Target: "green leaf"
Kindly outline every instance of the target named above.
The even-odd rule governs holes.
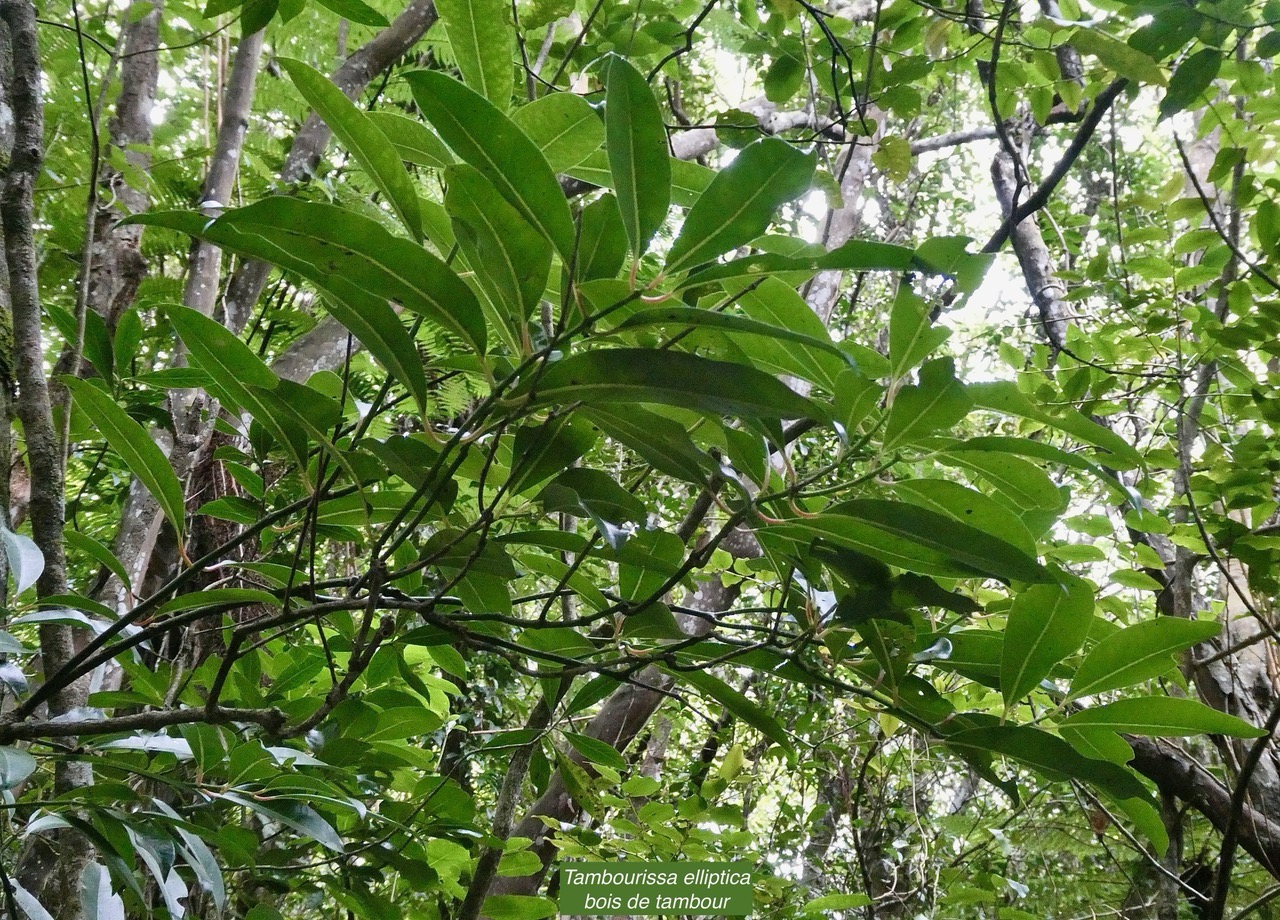
[[[1031,767],[1050,779],[1067,781],[1076,780],[1098,789],[1119,804],[1161,851],[1168,846],[1167,834],[1146,789],[1132,772],[1112,762],[1087,758],[1061,739],[1031,726],[994,725],[963,730],[945,738],[948,745],[962,752],[1002,754]]]
[[[947,516],[990,534],[997,534],[1033,558],[1036,554],[1035,539],[1022,521],[1008,508],[982,493],[949,479],[912,479],[893,483],[893,492],[904,500]]]
[[[900,286],[890,312],[889,337],[889,354],[892,378],[899,378],[922,361],[949,337],[950,329],[932,325],[929,306],[905,283]]]
[[[860,893],[837,893],[818,897],[806,903],[800,912],[804,914],[815,914],[828,911],[849,911],[864,907],[872,903],[871,899],[867,895]]]
[[[1223,52],[1213,48],[1204,48],[1183,60],[1178,66],[1170,79],[1166,93],[1159,105],[1160,120],[1164,120],[1183,110],[1199,105],[1203,96],[1217,77],[1223,61]]]
[[[668,157],[668,168],[670,175],[670,203],[682,207],[691,207],[714,179],[716,172],[695,162],[690,162]],[[607,151],[596,151],[580,164],[566,170],[566,175],[602,188],[615,189],[615,178],[611,170]]]
[[[627,234],[621,218],[616,197],[607,193],[581,210],[579,241],[575,267],[576,279],[580,282],[596,279],[615,279],[624,264],[628,247]]]
[[[127,590],[132,591],[131,580],[123,564],[108,547],[94,538],[68,525],[64,530],[64,539],[68,547],[87,556],[104,567],[115,575]]]
[[[903,387],[897,394],[891,407],[884,435],[883,450],[891,450],[903,444],[917,443],[918,439],[939,429],[950,428],[967,415],[972,405],[965,388],[955,377],[955,364],[952,358],[941,358],[925,363],[919,374],[920,385]]]
[[[613,768],[619,771],[627,770],[627,762],[612,745],[593,737],[566,730],[563,735],[580,755],[590,762]]]
[[[592,154],[599,150],[605,142],[605,128],[599,113],[582,97],[568,92],[553,92],[513,111],[512,120],[541,150],[555,173],[560,174],[582,163]]]
[[[1015,456],[992,451],[972,451],[961,449],[938,454],[939,461],[948,466],[959,466],[978,475],[991,484],[1012,508],[1023,510],[1041,510],[1058,511],[1064,507],[1067,500],[1063,493],[1039,466]]]
[[[512,5],[505,0],[436,0],[436,8],[447,33],[454,59],[464,83],[504,111],[510,106],[514,85],[514,69],[515,31],[512,19]]]
[[[523,216],[550,240],[566,264],[571,261],[575,242],[575,231],[567,200],[545,157],[529,137],[499,109],[486,99],[445,74],[431,71],[415,71],[406,76],[419,107],[443,139],[459,157],[480,171]]]
[[[446,171],[447,190],[444,204],[452,219],[457,241],[493,308],[495,324],[507,331],[508,345],[518,354],[530,351],[528,318],[535,313],[547,283],[552,257],[551,244],[511,206],[479,171],[469,166],[459,164]]]
[[[906,182],[910,175],[912,163],[912,155],[909,142],[904,138],[893,136],[886,136],[881,139],[872,159],[873,164],[892,182],[900,184]]]
[[[92,382],[65,375],[61,380],[70,390],[78,407],[90,417],[109,445],[152,496],[179,536],[179,543],[185,530],[185,505],[183,488],[164,453],[141,425],[127,414],[109,395]]]
[[[425,125],[414,119],[393,112],[373,111],[366,116],[386,137],[402,160],[421,166],[443,169],[457,162],[441,139]]]
[[[334,852],[345,853],[341,838],[330,824],[308,805],[284,798],[272,798],[268,800],[260,796],[242,795],[235,792],[212,793],[220,798],[253,811],[269,821],[286,826]]]
[[[530,397],[534,403],[562,403],[582,402],[589,405],[610,404],[652,403],[699,409],[720,415],[792,419],[822,417],[819,406],[789,389],[775,378],[744,365],[714,360],[683,352],[620,348],[595,350],[576,354],[550,365],[540,379],[524,385],[514,398]]]
[[[832,367],[828,361],[825,367],[815,367],[816,361],[812,360],[812,351],[825,352],[847,367],[853,360],[832,343],[828,337],[824,340],[767,322],[762,322],[750,317],[692,307],[676,306],[645,309],[631,315],[615,330],[654,326],[715,329],[731,335],[735,340],[739,337],[749,337],[752,345],[766,346],[773,342],[777,347],[776,351],[784,354],[803,355],[810,360],[802,362],[788,362],[789,368],[802,367],[805,371],[798,375],[818,383],[833,385]],[[744,349],[755,359],[757,348],[744,345]],[[775,360],[787,360],[772,354]],[[762,363],[773,365],[775,361],[766,361]],[[802,348],[795,348],[794,344],[800,344]],[[793,345],[781,345],[783,341]]]
[[[1053,578],[1034,558],[1006,541],[943,515],[914,505],[877,499],[857,499],[835,505],[828,512],[761,528],[761,534],[774,534],[804,544],[817,538],[864,553],[891,565],[926,575],[971,577],[977,575],[1008,581],[1048,582]]]
[[[764,138],[743,149],[728,167],[722,169],[690,211],[667,257],[666,272],[671,274],[704,262],[751,241],[765,231],[779,206],[800,196],[810,188],[815,166],[814,158],[778,138]]]
[[[422,240],[422,220],[416,190],[399,157],[382,131],[328,78],[303,62],[287,58],[277,58],[303,97],[330,128],[338,140],[356,159],[383,193],[415,240]]]
[[[795,750],[783,725],[771,714],[762,707],[708,672],[707,671],[670,671],[677,679],[694,687],[703,695],[719,702],[731,713],[789,752]]]
[[[1075,437],[1081,441],[1106,451],[1113,456],[1107,459],[1107,464],[1113,467],[1123,462],[1123,468],[1140,467],[1143,462],[1142,456],[1123,438],[1074,409],[1052,412],[1034,403],[1011,381],[969,384],[968,388],[975,405],[1001,412],[1039,421]]]
[[[692,483],[705,483],[708,476],[719,470],[719,464],[695,444],[683,426],[673,420],[636,406],[628,406],[616,409],[605,406],[597,406],[578,413],[595,424],[609,437],[627,446],[643,460],[661,472]]]
[[[606,154],[619,207],[633,255],[637,260],[645,253],[653,236],[665,220],[671,197],[671,167],[666,129],[658,104],[644,77],[624,58],[611,54],[606,59],[602,73],[606,85],[605,120]]]
[[[1236,717],[1209,707],[1197,700],[1160,696],[1125,699],[1077,712],[1065,719],[1061,725],[1079,729],[1103,729],[1142,735],[1173,737],[1209,733],[1245,738],[1257,738],[1266,734],[1262,729]]]
[[[557,915],[558,908],[555,902],[543,897],[516,895],[491,895],[485,898],[481,914],[490,920],[544,920]]]
[[[734,303],[740,310],[754,320],[773,328],[788,331],[772,340],[762,338],[752,343],[751,356],[762,369],[789,374],[814,382],[829,393],[834,391],[838,377],[853,364],[853,360],[831,342],[830,334],[825,325],[793,287],[778,278],[770,277],[744,290]]]
[[[1014,599],[1007,621],[1001,665],[1001,689],[1006,706],[1012,706],[1035,688],[1054,666],[1078,649],[1085,639],[1094,616],[1094,593],[1086,581],[1065,575],[1063,584],[1032,585]]]
[[[509,490],[514,494],[518,494],[569,468],[591,448],[598,437],[587,423],[576,415],[557,415],[541,424],[526,425],[516,431],[513,446]]]
[[[317,0],[318,3],[343,18],[359,24],[377,27],[386,27],[389,23],[385,16],[361,0]]]
[[[1164,85],[1166,81],[1163,70],[1155,60],[1125,43],[1094,29],[1080,28],[1071,33],[1070,45],[1081,53],[1093,55],[1105,66],[1119,76],[1137,80],[1146,85]]]
[[[260,398],[259,390],[273,390],[280,380],[254,352],[221,324],[192,309],[178,305],[165,305],[164,309],[187,349],[193,361],[211,376],[211,390],[224,403],[246,411],[275,437],[281,447],[290,450],[301,469],[306,467],[306,436],[276,411],[274,406]]]
[[[1112,633],[1100,641],[1085,658],[1077,670],[1071,685],[1069,698],[1074,699],[1134,685],[1167,673],[1174,665],[1172,655],[1217,636],[1221,631],[1221,625],[1212,621],[1199,621],[1168,617],[1160,617]]]

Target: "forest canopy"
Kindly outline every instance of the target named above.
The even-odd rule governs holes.
[[[1274,0],[675,0],[69,0],[0,0],[0,585],[0,912],[17,920],[145,918],[539,920],[557,915],[563,869],[577,862],[728,863],[750,867],[755,916],[783,919],[1268,918],[1280,915],[1280,641],[1275,614],[1280,556],[1280,175],[1276,172],[1280,8]]]

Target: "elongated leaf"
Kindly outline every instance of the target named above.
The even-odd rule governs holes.
[[[181,539],[185,529],[185,508],[183,488],[164,453],[141,425],[127,414],[110,396],[91,382],[65,375],[61,380],[71,391],[77,405],[92,418],[94,425],[110,446],[153,497]]]
[[[389,23],[385,16],[361,0],[317,0],[318,3],[341,17],[360,24],[378,27],[386,27]]]
[[[1094,598],[1092,588],[1081,579],[1069,578],[1062,584],[1033,585],[1015,598],[1007,620],[1001,666],[1001,688],[1006,705],[1011,706],[1037,686],[1056,664],[1078,649],[1084,640],[1094,616]]]
[[[125,567],[109,548],[98,540],[68,526],[64,530],[64,539],[68,547],[84,554],[113,573],[127,590],[132,591],[131,581]]]
[[[1236,717],[1209,707],[1197,700],[1160,696],[1124,699],[1078,712],[1067,718],[1062,724],[1077,729],[1104,729],[1141,735],[1164,736],[1185,736],[1209,733],[1245,738],[1256,738],[1266,734],[1262,729]]]
[[[812,157],[776,138],[763,138],[741,151],[731,164],[720,172],[690,211],[667,258],[666,271],[672,274],[711,259],[752,240],[764,232],[778,207],[806,192],[811,184],[815,164]]]
[[[464,83],[504,111],[510,106],[514,85],[515,28],[512,19],[512,5],[504,0],[437,0],[436,7],[447,32],[450,47]]]
[[[1042,422],[1077,438],[1082,442],[1102,449],[1112,455],[1106,460],[1109,466],[1128,469],[1141,466],[1144,460],[1134,447],[1114,432],[1070,408],[1054,412],[1044,409],[1022,393],[1013,381],[999,381],[970,385],[970,393],[977,405],[1007,414],[1020,416]]]
[[[692,207],[717,174],[714,170],[694,162],[683,161],[672,157],[667,160],[670,173],[670,203],[682,207]],[[615,179],[611,170],[607,151],[598,151],[588,156],[582,163],[565,170],[566,175],[602,188],[615,189]]]
[[[406,76],[419,107],[443,139],[459,157],[480,171],[519,212],[552,243],[567,265],[571,260],[574,246],[575,231],[567,200],[546,159],[534,143],[500,110],[482,96],[441,72],[416,71]]]
[[[1213,48],[1204,48],[1188,57],[1179,64],[1169,81],[1167,91],[1159,106],[1160,120],[1168,118],[1184,110],[1200,104],[1201,99],[1216,78],[1224,60],[1223,51]]]
[[[621,56],[609,55],[603,71],[606,88],[605,134],[608,162],[620,210],[634,257],[638,260],[647,249],[653,236],[665,220],[670,201],[671,170],[667,134],[657,102],[643,76]]]
[[[84,916],[102,920],[125,920],[126,915],[123,901],[112,889],[110,872],[105,866],[91,861],[84,869],[81,876],[80,895]]]
[[[831,509],[832,516],[878,530],[887,535],[909,541],[937,552],[974,572],[1004,581],[1017,580],[1032,582],[1046,582],[1052,577],[1031,556],[1000,538],[963,523],[913,505],[876,499],[859,499],[838,504]]]
[[[686,287],[720,281],[740,279],[757,280],[763,275],[786,273],[801,273],[810,275],[823,270],[856,271],[904,271],[911,268],[926,270],[911,249],[898,245],[866,240],[853,240],[833,250],[805,255],[788,255],[777,253],[753,255],[713,265],[691,272],[681,286]]]
[[[1135,775],[1128,770],[1109,761],[1091,759],[1080,754],[1070,744],[1051,734],[1028,726],[994,725],[957,732],[946,737],[946,743],[960,751],[1001,754],[1027,765],[1048,778],[1056,780],[1077,780],[1098,789],[1122,806],[1160,851],[1168,846],[1168,838],[1149,793]]]
[[[338,140],[355,158],[375,182],[413,237],[422,241],[422,220],[416,190],[399,157],[382,131],[327,77],[301,61],[279,57],[280,63],[305,99],[330,128]]]
[[[14,880],[13,885],[13,896],[18,907],[25,915],[28,920],[54,920],[53,916],[46,910],[34,896]]]
[[[15,533],[0,525],[0,541],[3,545],[9,572],[12,576],[15,584],[14,593],[15,597],[34,585],[44,571],[45,563],[43,553],[31,538],[24,535]]]
[[[824,340],[745,316],[691,307],[676,306],[647,309],[630,315],[617,329],[656,326],[710,328],[737,335],[757,337],[772,341],[798,343],[815,350],[826,352],[847,366],[853,364],[852,359],[828,339]],[[824,381],[831,376],[822,370],[811,370],[810,373]],[[790,346],[779,346],[786,350]],[[813,379],[806,373],[806,379]]]
[[[883,448],[888,451],[900,445],[915,443],[925,435],[942,428],[949,428],[961,420],[970,410],[972,402],[964,387],[955,377],[954,359],[942,358],[927,363],[921,368],[918,386],[903,387],[894,399],[885,430]]]
[[[35,759],[26,751],[11,747],[0,747],[0,790],[11,790],[24,781],[36,770],[37,765]]]
[[[615,279],[625,262],[628,242],[616,199],[613,195],[605,195],[583,208],[580,215],[579,243],[575,266],[576,277],[580,282],[595,279]]]
[[[950,329],[932,325],[929,307],[906,283],[900,286],[890,312],[889,345],[890,371],[893,378],[899,378],[926,358],[950,335]]]
[[[1022,521],[1000,503],[981,493],[952,480],[938,479],[915,479],[893,483],[893,492],[905,500],[970,525],[990,534],[996,534],[1033,558],[1036,552],[1035,540]]]
[[[459,164],[446,172],[448,187],[444,204],[452,219],[457,240],[494,309],[496,321],[508,331],[508,340],[519,353],[528,349],[527,320],[536,310],[546,286],[552,259],[551,244],[511,206],[479,171],[469,166]]]
[[[283,448],[290,450],[301,468],[306,467],[306,450],[305,435],[276,412],[272,406],[258,396],[258,389],[272,390],[279,380],[259,357],[225,327],[195,310],[179,305],[166,305],[165,310],[194,362],[210,374],[212,391],[224,402],[246,411],[272,434]]]
[[[705,696],[709,697],[720,703],[735,716],[758,730],[765,736],[789,751],[794,749],[786,730],[776,718],[762,707],[708,672],[702,671],[672,671],[673,675],[683,682],[692,686]]]
[[[580,401],[589,405],[620,403],[654,403],[696,408],[722,415],[788,419],[821,417],[820,408],[769,375],[742,365],[718,361],[682,352],[623,348],[595,350],[574,355],[553,364],[533,386],[522,388],[535,402],[562,403]]]
[[[457,162],[444,143],[424,124],[419,121],[393,112],[374,111],[367,114],[368,119],[384,134],[402,160],[421,166],[442,169]]]
[[[1071,685],[1070,698],[1080,698],[1132,685],[1166,674],[1173,666],[1172,655],[1216,636],[1221,632],[1221,625],[1212,621],[1193,621],[1170,617],[1160,617],[1115,632],[1100,641],[1084,659],[1077,671]]]
[[[791,285],[776,277],[768,277],[762,281],[756,279],[739,293],[737,283],[726,284],[726,288],[736,296],[735,306],[752,319],[789,332],[772,341],[756,340],[750,350],[754,361],[763,369],[789,374],[814,382],[830,393],[835,391],[835,380],[854,364],[854,359],[833,344],[826,326]]]
[[[939,455],[940,462],[950,466],[954,465],[976,473],[995,487],[998,497],[1005,500],[1012,509],[1057,511],[1063,508],[1068,499],[1039,466],[1019,457],[992,451],[971,451],[960,449]]]
[[[340,837],[331,825],[311,807],[296,801],[274,797],[269,803],[261,798],[230,792],[221,792],[218,796],[234,804],[250,809],[270,821],[286,826],[334,852],[343,853],[345,849]]]
[[[597,406],[578,413],[598,426],[607,436],[632,449],[639,457],[662,473],[693,483],[706,483],[708,476],[719,470],[719,464],[695,444],[683,426],[668,418],[635,406],[616,408]]]
[[[515,110],[511,118],[542,151],[553,171],[559,174],[580,164],[601,148],[605,140],[605,129],[599,113],[582,97],[572,93],[553,92]]]

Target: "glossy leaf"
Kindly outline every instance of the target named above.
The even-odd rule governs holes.
[[[536,311],[546,285],[552,258],[551,244],[511,206],[479,171],[460,164],[446,171],[447,190],[445,206],[452,219],[457,240],[493,307],[496,321],[508,331],[508,339],[519,353],[527,351],[528,332],[527,321]]]
[[[1243,738],[1256,738],[1266,734],[1262,729],[1231,715],[1211,708],[1196,700],[1179,697],[1154,696],[1124,699],[1076,712],[1063,721],[1063,725],[1078,729],[1096,728],[1142,735],[1173,737],[1211,733]]]
[[[578,281],[616,278],[625,261],[628,245],[626,230],[622,222],[616,198],[612,195],[604,195],[581,210],[579,243],[574,270]]]
[[[8,570],[14,581],[13,597],[19,595],[35,584],[43,572],[46,564],[43,553],[31,538],[11,531],[0,524],[0,540],[3,544]]]
[[[605,129],[600,115],[585,98],[572,93],[553,92],[515,110],[511,118],[542,151],[553,171],[559,174],[579,165],[604,145]]]
[[[666,260],[666,271],[672,274],[711,259],[750,241],[764,232],[779,207],[809,190],[814,170],[814,159],[793,146],[775,138],[766,138],[752,144],[739,153],[730,165],[721,170],[688,214]]]
[[[681,682],[689,684],[702,694],[722,704],[732,714],[757,730],[767,738],[789,751],[794,749],[791,740],[782,724],[761,706],[713,675],[705,671],[678,671],[673,673]]]
[[[384,134],[331,80],[303,62],[279,57],[279,62],[304,98],[331,129],[338,140],[356,159],[383,193],[410,233],[417,240],[422,240],[422,223],[417,194],[409,175]]]
[[[1048,582],[1052,577],[1031,556],[1000,538],[922,507],[879,499],[856,499],[833,506],[828,512],[767,527],[764,531],[806,544],[816,538],[859,551],[889,564],[925,575],[964,576],[980,575],[1007,581]]]
[[[1094,597],[1092,588],[1081,579],[1065,576],[1062,584],[1034,585],[1021,592],[1013,601],[1006,625],[1000,675],[1002,694],[1007,706],[1012,706],[1036,687],[1055,665],[1077,650],[1084,641],[1094,616]]]
[[[902,445],[914,443],[919,439],[939,429],[951,427],[967,415],[972,405],[972,401],[961,383],[956,378],[953,358],[941,358],[927,363],[921,368],[918,385],[904,387],[895,395],[885,429],[883,447],[886,451]]]
[[[418,105],[442,138],[460,158],[481,172],[522,215],[550,241],[567,264],[571,259],[574,248],[575,232],[567,201],[546,159],[534,143],[502,111],[480,95],[442,72],[416,71],[406,76]]]
[[[366,116],[386,137],[402,160],[418,165],[439,169],[452,165],[456,160],[441,139],[424,124],[414,119],[392,112],[372,111]]]
[[[1165,674],[1174,666],[1172,655],[1217,636],[1221,631],[1221,625],[1212,621],[1185,620],[1172,617],[1158,617],[1117,631],[1102,639],[1088,654],[1077,670],[1071,685],[1070,698],[1079,698],[1137,684]]]
[[[644,78],[635,67],[621,57],[610,55],[605,62],[603,76],[606,85],[605,112],[606,152],[614,189],[633,256],[638,259],[646,252],[653,236],[665,220],[670,201],[671,170],[666,129],[655,98]]]
[[[708,359],[683,352],[620,348],[594,350],[573,355],[549,366],[546,372],[532,384],[526,384],[521,390],[536,403],[584,403],[588,405],[646,403],[691,407],[722,415],[771,418],[798,418],[821,417],[819,406],[798,395],[771,376],[742,365]]]
[[[509,107],[513,93],[514,77],[515,30],[512,21],[512,6],[505,0],[436,0],[436,8],[447,33],[452,54],[465,84],[504,111]]]
[[[950,329],[933,325],[928,305],[906,284],[902,284],[890,310],[889,337],[889,354],[892,377],[899,378],[926,358],[949,337]]]
[[[185,504],[183,488],[165,454],[141,425],[127,414],[108,394],[91,382],[68,376],[62,381],[70,390],[78,407],[91,417],[96,428],[152,496],[181,539],[185,528]]]

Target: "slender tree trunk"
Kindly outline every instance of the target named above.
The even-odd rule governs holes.
[[[14,120],[14,145],[0,192],[0,206],[13,326],[16,377],[20,396],[17,402],[31,474],[30,513],[34,540],[44,557],[45,567],[36,587],[41,598],[67,592],[63,543],[64,509],[64,468],[44,366],[41,304],[37,281],[33,189],[43,161],[43,121],[41,79],[35,10],[30,0],[0,0],[0,20],[9,31],[8,60],[2,63]],[[81,872],[91,859],[91,847],[75,832],[58,831],[30,839],[19,860],[18,879],[61,920],[77,920],[80,916],[78,889]],[[64,625],[44,625],[40,629],[41,664],[46,675],[57,672],[76,651],[73,629]],[[55,792],[65,795],[92,783],[92,772],[87,763],[64,760],[55,765]],[[87,682],[82,680],[58,691],[49,701],[50,716],[62,715],[84,704]]]

